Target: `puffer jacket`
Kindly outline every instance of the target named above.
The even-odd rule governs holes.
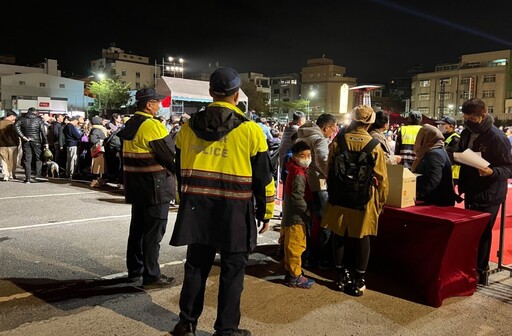
[[[47,144],[47,137],[44,122],[38,115],[32,112],[26,112],[16,121],[15,126],[15,130],[18,135],[22,139],[26,138],[34,142],[43,144]]]

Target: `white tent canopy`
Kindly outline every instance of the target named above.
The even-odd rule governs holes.
[[[170,96],[173,101],[207,102],[212,102],[212,98],[209,94],[209,82],[207,81],[195,80],[163,76],[157,80],[156,90],[158,94]],[[239,95],[239,101],[243,103],[247,107],[248,97],[240,88]]]

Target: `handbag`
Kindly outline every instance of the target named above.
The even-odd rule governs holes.
[[[91,148],[91,156],[92,158],[96,158],[103,154],[105,150],[103,146],[98,143]]]

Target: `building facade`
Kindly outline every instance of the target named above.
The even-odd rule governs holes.
[[[450,116],[460,121],[462,120],[461,105],[467,99],[475,97],[481,98],[486,104],[489,112],[493,114],[496,120],[512,120],[512,70],[510,66],[511,50],[497,51],[463,55],[458,63],[437,65],[434,72],[417,74],[413,77],[411,87],[412,91],[410,101],[412,110],[417,110],[434,119],[439,119],[445,116]]]
[[[1,106],[0,110],[11,109],[22,113],[27,111],[29,107],[34,107],[42,112],[51,113],[68,113],[72,111],[85,111],[94,100],[84,95],[84,81],[61,77],[56,60],[47,59],[44,63],[34,67],[19,66],[11,64],[0,64],[0,94]]]
[[[333,60],[328,58],[322,57],[323,58],[307,59],[307,66],[302,68],[301,89],[301,98],[309,101],[309,106],[306,111],[308,118],[314,120],[322,113],[330,113],[336,116],[340,121],[344,121],[348,112],[354,107],[354,94],[348,89],[356,85],[356,78],[345,76],[346,68],[342,66],[334,65]]]
[[[270,77],[270,112],[274,115],[278,117],[281,122],[288,122],[291,118],[291,112],[286,108],[287,104],[291,103],[300,99],[300,73],[291,73],[289,74],[283,74]]]
[[[118,78],[124,84],[129,84],[131,90],[137,90],[144,87],[154,87],[156,84],[156,79],[160,77],[162,73],[162,67],[165,65],[151,64],[149,57],[126,53],[124,50],[111,45],[108,49],[102,49],[102,58],[91,61],[91,71],[99,80],[102,73],[108,78]]]

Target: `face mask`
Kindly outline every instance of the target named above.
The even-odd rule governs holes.
[[[474,129],[480,125],[480,123],[474,122],[469,120],[465,120],[464,123],[468,128],[472,129],[472,128]]]
[[[299,166],[306,168],[311,164],[312,160],[313,159],[299,159],[297,163],[298,163]]]

